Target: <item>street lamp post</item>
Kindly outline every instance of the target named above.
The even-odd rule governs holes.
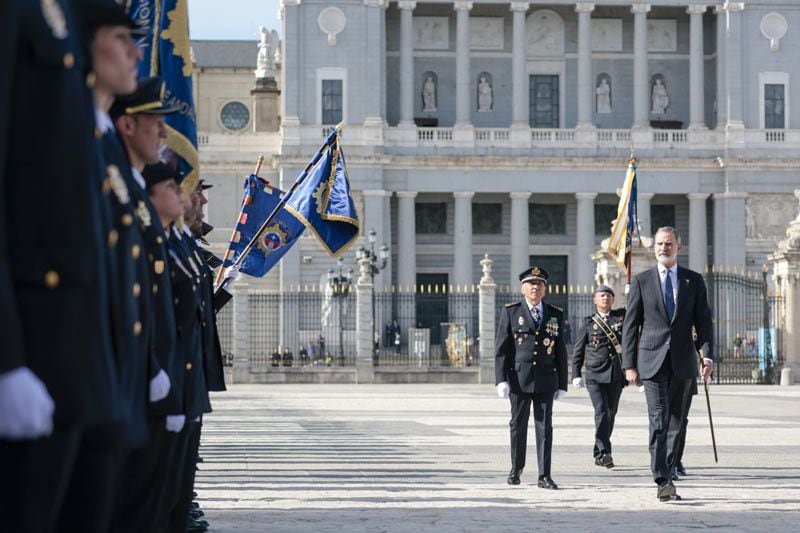
[[[339,358],[340,362],[344,361],[343,342],[343,307],[346,299],[350,292],[352,281],[353,270],[349,269],[345,273],[343,269],[343,258],[337,259],[338,273],[336,276],[333,268],[328,270],[328,284],[332,291],[332,296],[338,303],[339,333]]]
[[[385,244],[381,245],[380,249],[376,253],[375,246],[377,235],[374,229],[369,229],[368,236],[369,247],[368,249],[361,245],[356,251],[356,260],[367,259],[369,263],[369,273],[373,287],[372,296],[372,319],[373,329],[372,333],[373,351],[373,357],[377,356],[377,348],[375,345],[376,331],[375,316],[376,318],[374,278],[377,274],[386,267],[389,256],[389,247]]]

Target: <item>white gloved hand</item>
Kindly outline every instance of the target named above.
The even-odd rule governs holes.
[[[509,399],[510,387],[507,382],[501,382],[496,386],[498,397],[505,399]]]
[[[152,403],[157,402],[166,398],[171,388],[171,384],[168,376],[162,368],[149,382],[149,401]]]
[[[223,274],[223,279],[229,279],[233,282],[239,275],[239,270],[241,266],[241,263],[237,264],[234,264],[224,269]]]
[[[566,396],[567,395],[567,391],[558,389],[555,393],[554,398],[556,401]]]
[[[638,388],[638,392],[642,393],[646,390],[645,389],[644,385],[640,385]]]
[[[166,429],[171,432],[178,433],[182,430],[185,422],[185,415],[168,415],[166,418]]]
[[[53,431],[53,417],[55,405],[43,382],[28,368],[23,366],[0,374],[0,437],[13,440],[30,439],[48,435]]]
[[[624,294],[627,296],[629,294],[630,290],[630,284],[626,284],[624,288]]]
[[[573,379],[573,387],[574,385],[577,389],[581,389],[584,388],[584,383],[582,377],[577,377]]]

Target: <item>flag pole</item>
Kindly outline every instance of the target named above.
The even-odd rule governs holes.
[[[285,205],[298,187],[306,178],[311,169],[317,164],[322,157],[326,149],[330,149],[330,145],[327,138],[314,156],[295,181],[290,189],[273,209],[269,215],[260,226],[233,264],[234,267],[240,265],[244,259],[251,251],[260,237],[261,234],[274,219],[280,211]],[[215,289],[215,294],[222,290],[226,284],[229,278],[224,278]],[[344,126],[344,122],[340,122],[334,128],[337,135],[333,139],[337,139]]]
[[[230,249],[230,245],[233,241],[237,233],[236,226],[241,218],[241,213],[244,208],[244,204],[243,202],[239,217],[237,217],[237,222],[234,226],[231,236],[229,240],[228,248],[225,253],[226,255]],[[262,165],[264,161],[264,155],[259,155],[256,166],[253,174],[258,177]],[[219,284],[224,273],[224,267],[221,266],[217,273],[215,278],[214,285],[218,285]]]

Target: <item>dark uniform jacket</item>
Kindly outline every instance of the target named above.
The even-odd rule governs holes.
[[[496,340],[496,357],[495,364],[496,382],[508,382],[511,390],[514,394],[529,393],[546,393],[558,390],[567,390],[567,357],[563,334],[564,318],[562,309],[543,302],[543,312],[539,327],[535,327],[533,319],[526,303],[516,302],[505,306],[501,312]]]
[[[59,426],[107,424],[121,419],[111,337],[109,288],[106,279],[108,206],[102,193],[93,106],[85,80],[86,62],[79,43],[80,35],[69,3],[63,0],[48,2],[4,0],[0,6],[0,195],[0,374],[25,364],[43,381],[55,401],[55,424]]]
[[[222,352],[214,308],[213,281],[214,275],[202,253],[202,250],[193,238],[188,237],[184,240],[192,252],[193,258],[198,265],[201,273],[201,303],[202,319],[201,325],[203,336],[203,346],[205,366],[205,376],[209,391],[225,391],[224,372],[222,361]]]
[[[203,318],[201,306],[201,273],[186,243],[188,236],[180,234],[174,227],[169,239],[170,271],[177,328],[178,351],[181,355],[184,364],[183,383],[183,412],[189,420],[211,411],[205,375],[202,330],[201,325]]]
[[[621,355],[618,355],[604,330],[596,323],[593,317],[603,320],[597,312],[594,315],[584,318],[574,348],[572,365],[574,378],[582,377],[582,368],[585,362],[585,382],[610,383],[623,381],[623,373],[621,367]],[[622,329],[626,310],[622,308],[610,311],[606,322],[611,330],[615,333],[621,346]]]
[[[649,379],[657,373],[668,355],[673,373],[677,378],[687,379],[697,377],[699,364],[696,350],[702,350],[705,355],[713,359],[712,351],[713,343],[712,318],[703,277],[699,273],[678,266],[677,271],[678,292],[674,317],[670,320],[667,315],[661,288],[660,275],[656,266],[635,276],[632,281],[627,301],[627,310],[623,331],[623,368],[636,368],[642,379]],[[697,341],[693,339],[692,325],[697,331]]]
[[[148,290],[151,295],[147,315],[150,326],[147,330],[153,368],[162,369],[170,378],[170,389],[167,397],[159,402],[148,403],[148,416],[165,416],[169,414],[181,414],[183,410],[182,387],[184,363],[177,353],[177,327],[175,317],[167,243],[167,239],[156,211],[144,189],[137,182],[129,188],[142,232],[150,277],[151,285]]]
[[[148,401],[149,381],[159,370],[150,359],[149,329],[152,325],[149,312],[152,293],[148,289],[151,283],[142,233],[130,191],[135,185],[127,156],[114,131],[109,129],[100,140],[104,174],[103,191],[110,191],[112,224],[110,248],[115,258],[113,271],[109,281],[111,285],[113,305],[111,314],[114,334],[114,343],[120,380],[120,392],[126,408],[125,433],[127,444],[131,446],[141,446],[147,442],[147,421],[146,410]]]

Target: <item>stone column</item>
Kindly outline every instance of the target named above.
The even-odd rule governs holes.
[[[576,276],[575,283],[582,285],[588,285],[592,284],[594,278],[595,264],[591,257],[595,249],[594,207],[594,203],[597,193],[591,192],[580,192],[575,194],[578,203],[577,208],[577,233],[576,246],[575,269]]]
[[[510,273],[509,284],[512,288],[518,285],[518,274],[529,266],[529,199],[531,196],[531,192],[511,192],[511,231],[510,241],[511,246]]]
[[[708,7],[704,5],[692,5],[687,8],[687,12],[690,16],[690,129],[705,129],[704,72],[704,58],[703,15]]]
[[[400,121],[399,126],[410,127],[414,126],[413,116],[414,112],[414,100],[413,91],[414,83],[413,60],[413,11],[416,6],[416,1],[398,1],[400,11],[400,51],[399,66],[400,88]]]
[[[479,351],[479,364],[480,368],[479,383],[489,383],[494,384],[495,376],[494,366],[495,358],[495,337],[496,333],[495,314],[495,303],[497,286],[491,276],[493,262],[486,254],[480,263],[483,273],[479,285],[479,334],[480,338]]]
[[[302,68],[301,61],[303,45],[302,33],[304,29],[301,25],[301,18],[299,13],[301,0],[284,0],[281,4],[280,14],[282,21],[283,37],[281,41],[282,62],[281,67],[281,125],[283,144],[288,145],[300,144],[300,104],[303,100],[304,90],[304,85],[302,81]],[[287,42],[297,43],[297,46],[286,46]]]
[[[232,383],[248,383],[250,379],[250,349],[249,345],[250,325],[249,300],[249,287],[247,283],[236,280],[233,285],[233,300],[230,305],[233,305],[232,329],[233,341],[233,352],[234,353]]]
[[[359,275],[356,282],[356,383],[374,383],[373,344],[373,327],[372,304],[373,285],[369,273],[370,266],[367,259],[358,260]]]
[[[743,115],[743,98],[742,41],[743,37],[742,26],[742,12],[744,8],[744,2],[726,2],[728,22],[725,49],[726,90],[727,94],[727,117],[726,130],[744,130]]]
[[[528,130],[529,126],[528,88],[527,56],[526,13],[529,7],[529,2],[511,2],[511,8],[513,20],[512,71],[512,127]]]
[[[654,195],[653,193],[638,192],[637,197],[637,204],[638,216],[640,227],[640,234],[643,236],[651,236],[651,201]]]
[[[388,236],[388,228],[384,227],[385,216],[384,218],[385,198],[392,193],[384,190],[365,190],[362,192],[364,199],[364,219],[362,222],[362,229],[365,234],[370,229],[374,229],[376,233],[376,251],[384,244],[390,244]],[[375,276],[374,284],[377,291],[383,291],[386,286],[391,285],[391,269],[384,269]],[[369,245],[364,238],[365,246]]]
[[[475,192],[454,192],[455,203],[454,234],[454,260],[452,285],[457,286],[473,285],[472,272],[472,200]]]
[[[706,207],[706,200],[710,195],[707,193],[692,193],[687,195],[689,202],[689,268],[697,272],[704,273],[707,266],[707,230]]]
[[[649,111],[650,91],[648,69],[648,55],[647,14],[652,7],[648,4],[634,4],[631,9],[634,16],[634,49],[633,53],[634,73],[633,87],[634,91],[634,128],[649,128]]]
[[[365,34],[365,51],[366,61],[364,67],[367,72],[375,73],[378,80],[386,80],[386,75],[382,59],[385,55],[386,45],[381,23],[385,20],[384,0],[364,0],[366,25],[369,29]],[[380,81],[370,89],[365,90],[362,94],[364,101],[364,127],[369,130],[370,142],[381,141],[383,130],[383,109],[382,104],[385,85]]]
[[[746,236],[746,220],[745,205],[747,193],[743,192],[725,192],[721,193],[714,193],[714,265],[718,268],[729,267],[744,268],[746,261],[746,250],[744,245]]]
[[[469,12],[472,8],[473,2],[460,0],[454,2],[454,8],[456,12],[456,126],[471,126],[471,107],[470,103],[472,92],[471,87],[470,64],[469,31]]]
[[[727,32],[726,27],[727,22],[726,11],[724,4],[715,6],[714,11],[716,15],[717,32],[716,33],[716,82],[717,86],[716,95],[716,107],[717,121],[716,125],[717,129],[723,128],[727,121],[727,99],[725,73],[725,45]]]
[[[580,3],[575,6],[575,10],[578,14],[578,21],[577,50],[578,54],[577,67],[577,91],[578,95],[577,108],[578,112],[577,127],[585,129],[593,127],[593,111],[594,85],[592,81],[591,21],[591,14],[595,7],[593,3]]]
[[[398,237],[397,248],[397,281],[402,291],[411,290],[416,282],[415,217],[415,202],[416,192],[406,191],[398,191],[398,212],[397,233]]]

